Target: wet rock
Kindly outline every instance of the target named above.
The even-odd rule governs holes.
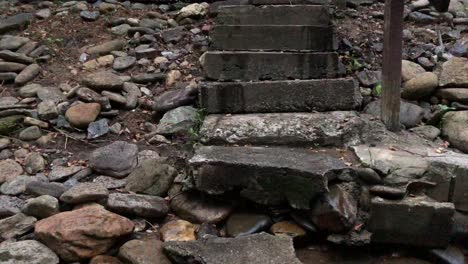
[[[166,201],[162,198],[155,196],[133,194],[111,193],[107,201],[107,207],[109,210],[117,212],[121,214],[126,214],[152,218],[159,218],[164,216],[168,214],[169,209]]]
[[[26,189],[26,185],[30,182],[34,180],[34,178],[29,176],[23,175],[19,175],[13,179],[6,182],[1,185],[0,190],[1,193],[9,195],[18,195],[23,193]]]
[[[402,98],[410,100],[416,100],[424,98],[430,96],[434,92],[438,85],[438,76],[431,72],[427,72],[418,75],[415,77],[409,80],[403,84]]]
[[[466,88],[448,88],[444,89],[439,89],[436,94],[437,96],[446,100],[450,102],[453,101],[459,102],[461,103],[468,104],[468,89]]]
[[[40,128],[36,126],[32,126],[26,128],[20,132],[18,138],[22,140],[27,141],[35,140],[42,136],[42,133]]]
[[[38,112],[38,117],[43,120],[51,120],[57,118],[58,114],[58,109],[54,101],[48,100],[46,101],[44,101],[38,104],[37,110]]]
[[[73,126],[79,128],[87,128],[89,124],[95,120],[99,114],[101,110],[101,105],[97,103],[84,103],[82,104],[77,104],[71,107],[66,111],[65,116],[68,122]]]
[[[14,215],[21,212],[21,208],[24,206],[25,202],[21,199],[16,197],[5,195],[0,195],[0,219],[3,218]]]
[[[298,264],[302,263],[297,258],[294,251],[292,240],[288,238],[274,236],[264,233],[234,238],[213,238],[205,240],[182,242],[167,242],[163,244],[164,252],[168,255],[171,260],[183,263],[189,263],[190,260],[197,259],[200,263],[221,264],[238,264],[240,260],[242,263],[257,264],[262,264],[266,263],[273,264]]]
[[[62,166],[54,166],[51,172],[49,173],[48,177],[50,181],[60,181],[65,179],[77,173],[85,168],[86,167],[80,166],[68,166],[70,167]]]
[[[162,240],[166,242],[169,241],[189,241],[196,240],[195,231],[195,226],[189,222],[184,220],[173,220],[163,225],[160,230]]]
[[[405,82],[416,77],[417,76],[426,72],[419,64],[406,60],[402,60],[402,80]]]
[[[113,67],[114,70],[122,71],[127,69],[133,66],[136,62],[136,58],[132,56],[122,56],[124,57],[119,57],[114,60]]]
[[[91,55],[105,55],[110,53],[110,52],[123,49],[127,43],[125,40],[121,39],[116,39],[118,40],[112,40],[93,47],[87,49],[87,53]]]
[[[109,145],[97,149],[92,152],[90,158],[90,166],[93,170],[106,175],[117,177],[122,177],[126,176],[135,168],[137,164],[137,160],[138,148],[136,145],[127,143],[122,141],[117,141]]]
[[[41,219],[49,217],[58,213],[60,213],[59,207],[59,203],[58,199],[49,195],[44,195],[26,200],[26,203],[21,210],[24,214],[32,216]]]
[[[33,18],[33,14],[29,13],[20,13],[15,15],[14,15],[2,20],[0,20],[0,34],[3,34],[10,31],[20,29],[26,26],[31,22]]]
[[[162,249],[162,242],[158,240],[152,239],[147,240],[132,240],[127,242],[120,247],[118,256],[127,263],[136,264],[148,264],[152,263],[165,264],[172,264],[167,258]]]
[[[315,203],[310,213],[310,216],[313,222],[319,229],[333,233],[340,233],[349,230],[353,225],[357,217],[357,206],[356,202],[353,198],[344,188],[339,185],[330,186],[330,191],[317,201]]]
[[[283,221],[275,223],[271,226],[270,231],[270,232],[276,236],[287,237],[291,237],[289,238],[295,239],[303,237],[306,235],[306,232],[303,228],[296,224],[292,222],[288,221]]]
[[[31,194],[38,196],[47,195],[49,195],[56,198],[59,198],[67,189],[64,185],[60,183],[56,183],[52,182],[53,183],[37,181],[33,181],[29,183],[28,183],[26,187],[26,191]]]
[[[231,215],[228,219],[226,223],[226,229],[227,235],[234,237],[243,236],[252,234],[260,232],[266,230],[271,226],[272,222],[269,216],[260,214],[240,213],[236,213]]]
[[[125,190],[138,193],[141,193],[158,196],[162,196],[166,194],[170,187],[176,175],[177,171],[171,166],[167,164],[163,163],[157,159],[150,159],[148,160],[140,161],[140,164],[132,172],[127,178],[127,184]]]
[[[22,235],[28,232],[34,228],[34,224],[36,223],[37,219],[33,217],[27,216],[21,213],[19,213],[7,218],[5,218],[0,220],[0,238],[3,240],[9,240]],[[3,259],[0,257],[0,261]]]
[[[95,21],[99,18],[100,14],[100,12],[98,11],[87,11],[85,10],[80,12],[80,17],[85,21],[86,21],[90,22]]]
[[[78,204],[91,202],[98,201],[102,199],[106,199],[109,195],[109,193],[107,189],[99,184],[89,182],[85,183],[81,183],[74,186],[65,192],[60,196],[60,201],[71,204]]]
[[[12,242],[8,242],[0,244],[0,261],[4,264],[59,264],[59,259],[55,253],[47,247],[39,242],[35,240],[23,240],[25,241]]]
[[[419,106],[405,101],[401,101],[400,110],[400,121],[405,127],[410,128],[415,126],[421,122],[425,114],[425,110]],[[380,118],[380,109],[381,101],[377,100],[370,103],[365,107],[364,112],[375,116]]]
[[[110,212],[97,205],[91,205],[76,210],[60,213],[37,222],[35,228],[35,237],[57,253],[64,260],[70,262],[86,259],[102,254],[112,247],[117,239],[132,232],[134,226],[133,222],[126,218]]]
[[[22,166],[15,161],[11,159],[8,159],[0,161],[0,184],[4,182],[12,180],[23,173],[23,169]]]
[[[457,148],[466,153],[468,153],[468,133],[467,129],[468,117],[468,111],[459,111],[455,112],[449,112],[445,114],[442,120],[442,135],[450,142],[453,147]]]
[[[443,203],[433,202],[423,197],[416,197],[414,198],[406,198],[401,201],[395,201],[385,200],[381,198],[373,198],[371,205],[371,212],[369,222],[369,231],[373,233],[372,238],[372,242],[383,243],[393,243],[421,247],[446,247],[450,240],[453,221],[454,207],[452,203]]]
[[[92,73],[84,77],[82,81],[83,85],[84,85],[88,87],[97,91],[108,90],[120,91],[123,87],[123,82],[120,77],[108,71],[99,71],[101,72]]]
[[[195,103],[197,97],[198,89],[197,87],[189,86],[189,87],[182,89],[170,90],[155,98],[155,102],[153,108],[153,110],[160,112],[164,112],[181,106],[188,105]]]
[[[197,109],[190,106],[182,106],[175,109],[168,111],[162,118],[157,126],[156,133],[164,135],[173,134],[188,134],[195,124],[198,114]]]
[[[442,64],[442,69],[439,78],[439,85],[443,87],[468,87],[468,58],[464,58],[454,57],[447,61]]]
[[[18,85],[23,85],[32,80],[40,73],[41,69],[39,65],[37,64],[32,64],[28,66],[19,73],[15,79],[15,84]]]
[[[216,223],[220,222],[224,220],[228,217],[232,210],[232,206],[228,204],[213,200],[213,198],[200,196],[200,194],[191,192],[179,194],[172,198],[170,206],[172,211],[181,218],[194,223]]]

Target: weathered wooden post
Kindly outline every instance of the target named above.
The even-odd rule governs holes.
[[[381,110],[381,117],[388,130],[393,131],[398,131],[400,128],[400,100],[402,56],[403,17],[404,4],[404,0],[386,0],[385,5],[384,38],[383,60],[382,71],[382,87]]]

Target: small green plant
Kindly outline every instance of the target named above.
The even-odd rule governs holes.
[[[201,108],[197,110],[197,111],[194,124],[189,130],[189,134],[190,140],[195,142],[198,141],[200,135],[199,135],[201,127],[206,116],[206,110],[202,108]]]
[[[49,38],[51,37],[45,39],[45,40],[47,44],[59,44],[63,43],[64,40],[61,38]]]
[[[382,86],[380,83],[376,85],[374,89],[375,89],[375,93],[377,96],[381,96],[382,92]]]

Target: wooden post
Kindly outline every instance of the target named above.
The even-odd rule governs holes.
[[[381,117],[388,130],[393,131],[398,131],[400,128],[400,123],[399,119],[400,107],[401,72],[403,24],[403,20],[404,0],[386,0],[385,5],[384,40],[382,74],[382,87],[381,110]]]

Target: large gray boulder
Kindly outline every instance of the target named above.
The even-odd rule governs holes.
[[[23,240],[25,241],[11,242],[7,242],[0,244],[0,263],[5,264],[59,264],[59,259],[55,253],[47,247],[39,242],[35,240]]]

